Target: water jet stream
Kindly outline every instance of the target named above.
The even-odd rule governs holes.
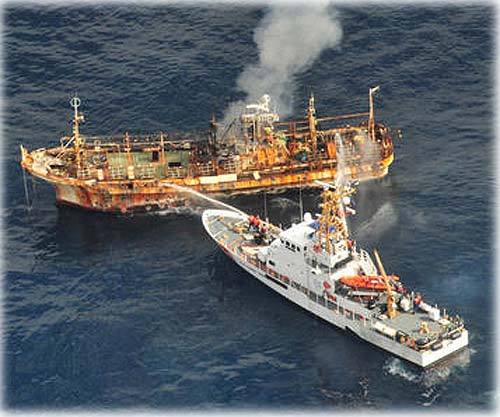
[[[235,211],[242,215],[246,217],[248,215],[235,207],[228,204],[222,202],[214,198],[209,197],[202,193],[192,189],[175,184],[171,183],[163,183],[162,186],[173,188],[179,191],[186,192],[201,198],[214,204],[222,206],[230,210]]]

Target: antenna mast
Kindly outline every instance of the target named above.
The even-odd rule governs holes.
[[[369,122],[368,126],[370,135],[372,140],[375,141],[375,127],[374,110],[374,106],[373,97],[374,93],[380,90],[380,86],[375,86],[377,87],[370,88],[369,91]]]
[[[326,187],[321,194],[323,201],[320,205],[322,209],[321,222],[319,232],[320,243],[323,239],[326,243],[326,250],[331,256],[333,252],[332,239],[337,241],[348,238],[348,234],[345,219],[345,213],[342,204],[342,199],[347,196],[352,194],[356,191],[354,188],[342,187],[333,187],[332,185],[318,181],[315,182]]]
[[[268,219],[267,206],[267,195],[265,191],[264,192],[264,218],[266,223],[269,223]]]
[[[313,157],[316,157],[317,147],[316,122],[316,116],[314,96],[311,91],[308,108],[307,112],[310,134],[312,147]]]
[[[301,181],[299,184],[299,202],[300,218],[300,222],[304,221],[303,220],[303,207],[302,192]]]
[[[70,101],[70,105],[74,108],[73,129],[73,135],[74,149],[76,160],[77,166],[80,167],[81,165],[81,150],[85,143],[84,139],[80,137],[79,126],[79,122],[84,120],[84,115],[78,112],[78,108],[80,107],[81,101],[76,95]]]

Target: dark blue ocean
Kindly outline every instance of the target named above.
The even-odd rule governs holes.
[[[431,370],[422,371],[327,324],[276,295],[233,264],[205,234],[198,214],[111,216],[56,206],[52,186],[27,178],[32,209],[27,211],[19,162],[19,144],[32,148],[55,146],[61,135],[70,133],[71,110],[67,101],[76,91],[87,119],[81,130],[87,134],[204,130],[213,112],[220,118],[227,104],[241,97],[235,81],[244,68],[258,59],[252,33],[266,13],[266,8],[225,5],[186,6],[90,5],[83,7],[41,6],[10,3],[3,10],[3,228],[3,293],[4,407],[11,409],[215,409],[338,409],[487,410],[495,407],[495,331],[493,226],[494,6],[344,6],[337,8],[344,35],[338,46],[324,51],[311,68],[297,74],[293,87],[295,117],[303,116],[309,90],[315,93],[318,116],[366,110],[368,87],[381,85],[376,101],[376,117],[403,131],[404,139],[396,142],[396,158],[386,179],[362,184],[356,199],[358,214],[350,227],[360,247],[379,249],[387,271],[400,275],[408,287],[421,290],[425,298],[462,315],[470,331],[470,349]],[[288,225],[299,218],[298,190],[266,196],[270,220]],[[242,210],[263,214],[263,194],[224,199]],[[318,190],[303,190],[304,206],[312,212],[318,203]]]

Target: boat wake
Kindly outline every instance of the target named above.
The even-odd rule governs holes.
[[[436,388],[432,387],[430,387],[430,388],[422,393],[421,396],[423,399],[421,405],[425,407],[431,406],[441,395],[437,390]]]
[[[383,370],[384,374],[394,376],[424,387],[430,388],[445,382],[453,375],[460,375],[460,370],[469,365],[470,361],[470,349],[466,348],[447,360],[428,369],[422,370],[417,370],[412,368],[406,363],[400,359],[396,358],[389,358],[383,366]]]
[[[420,382],[421,376],[415,371],[409,369],[403,361],[397,358],[391,358],[386,361],[383,367],[384,373],[389,375],[398,377],[410,382]]]

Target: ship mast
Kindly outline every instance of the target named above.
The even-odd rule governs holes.
[[[316,123],[316,114],[315,110],[314,97],[312,93],[311,94],[309,100],[308,110],[307,111],[310,134],[313,156],[314,157],[316,156],[317,146]]]
[[[342,199],[352,194],[356,191],[354,188],[342,187],[335,187],[334,189],[332,185],[316,181],[321,185],[326,186],[321,195],[323,201],[320,205],[322,212],[320,226],[318,233],[320,242],[325,241],[326,243],[326,249],[329,255],[333,255],[333,249],[332,240],[339,241],[344,240],[348,238],[348,233],[345,221],[345,213],[342,204]]]
[[[370,136],[373,142],[374,140],[375,142],[375,127],[374,110],[374,106],[373,97],[374,93],[380,90],[380,86],[375,86],[377,87],[370,88],[369,91],[369,120],[368,127]]]
[[[80,107],[81,101],[78,97],[74,96],[70,101],[70,103],[74,110],[73,127],[73,139],[74,149],[77,166],[80,167],[81,165],[81,150],[85,143],[84,139],[80,136],[79,127],[79,122],[84,120],[84,115],[78,112],[78,108]]]

